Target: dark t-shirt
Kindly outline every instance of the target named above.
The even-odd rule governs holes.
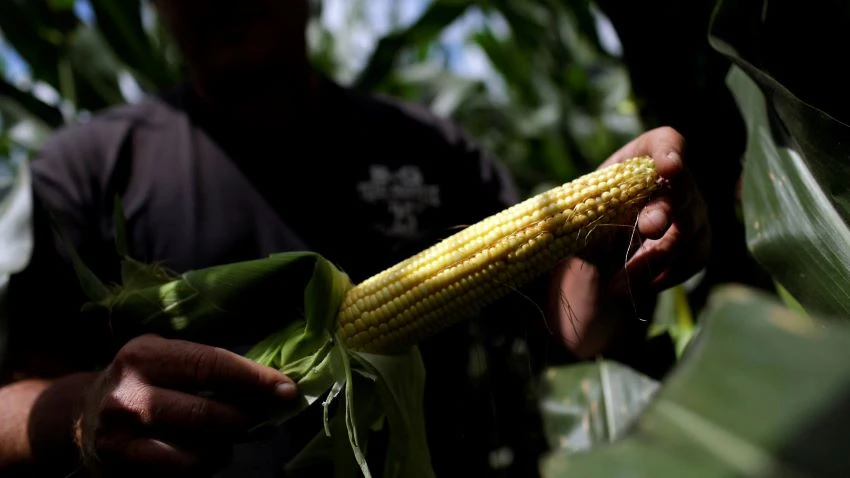
[[[10,290],[14,317],[10,332],[13,355],[22,358],[33,347],[50,352],[55,361],[71,371],[102,366],[115,350],[106,328],[80,319],[79,309],[85,299],[68,262],[50,229],[43,210],[51,210],[85,262],[105,281],[118,280],[112,220],[113,197],[120,196],[123,202],[131,255],[145,262],[159,262],[177,272],[264,257],[280,251],[315,250],[340,266],[357,282],[517,200],[517,194],[505,170],[480,151],[456,126],[429,113],[425,108],[361,93],[324,81],[319,107],[296,128],[272,137],[233,133],[206,114],[187,87],[100,114],[86,123],[64,129],[47,142],[32,166],[37,208],[35,256],[28,270],[12,279]],[[532,411],[535,404],[526,379],[542,364],[529,362],[527,336],[542,328],[542,318],[533,323],[509,320],[512,313],[539,319],[539,309],[527,302],[496,317],[460,324],[423,345],[428,375],[428,424],[438,476],[482,476],[492,457],[512,456],[511,476],[531,476],[540,443]],[[227,476],[252,477],[280,476],[280,466],[303,442],[300,430],[239,448]],[[303,425],[316,433],[318,422]]]

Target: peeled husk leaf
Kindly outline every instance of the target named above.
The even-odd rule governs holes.
[[[87,310],[106,312],[113,331],[122,339],[145,333],[211,344],[223,336],[251,336],[250,329],[271,330],[244,354],[253,361],[279,370],[294,380],[300,392],[297,403],[276,411],[257,427],[278,426],[314,405],[324,407],[323,423],[316,423],[317,436],[288,466],[293,472],[316,460],[335,464],[335,476],[371,476],[370,465],[365,459],[369,432],[389,424],[389,446],[386,452],[381,477],[431,478],[433,474],[425,432],[423,404],[425,373],[418,347],[398,356],[387,357],[358,353],[346,348],[335,336],[337,311],[346,291],[353,285],[346,274],[319,254],[308,252],[290,252],[271,255],[267,258],[217,266],[174,275],[159,265],[144,264],[130,257],[124,237],[123,216],[116,212],[115,220],[118,252],[122,257],[122,284],[114,286],[104,285],[69,246],[69,254],[82,287],[90,299]]]

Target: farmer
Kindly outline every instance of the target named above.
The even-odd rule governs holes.
[[[238,327],[215,347],[145,335],[112,350],[108,329],[76,319],[85,298],[45,214],[51,210],[81,256],[102,279],[118,281],[111,215],[114,195],[123,198],[131,255],[145,262],[160,262],[175,272],[258,258],[289,250],[315,250],[341,266],[358,282],[455,231],[519,200],[509,175],[451,123],[419,107],[351,90],[318,75],[308,64],[305,41],[308,1],[248,0],[233,2],[202,0],[157,0],[155,4],[177,42],[185,60],[189,83],[139,103],[101,113],[85,124],[68,127],[49,140],[31,166],[36,201],[35,252],[28,269],[11,280],[10,371],[0,392],[0,465],[6,470],[36,470],[39,476],[59,477],[94,470],[117,476],[186,476],[190,473],[246,478],[280,476],[282,466],[318,431],[313,415],[247,439],[244,431],[266,409],[292,401],[298,391],[289,378],[238,355],[265,334]],[[609,162],[648,153],[672,184],[671,193],[650,203],[637,224],[643,247],[632,259],[629,278],[624,273],[624,246],[568,261],[552,275],[549,288],[535,302],[548,313],[548,322],[511,318],[540,316],[538,306],[522,299],[482,325],[460,323],[422,346],[428,372],[427,411],[431,449],[438,476],[532,476],[542,441],[523,435],[527,392],[507,356],[525,353],[535,368],[550,362],[533,362],[554,346],[576,359],[608,352],[628,356],[631,344],[642,341],[643,322],[658,291],[687,279],[705,264],[708,234],[702,202],[683,168],[684,138],[669,128],[646,132],[612,156]],[[485,372],[474,372],[473,344],[489,362]],[[214,389],[231,399],[214,400],[191,391]],[[81,456],[97,457],[80,470]]]

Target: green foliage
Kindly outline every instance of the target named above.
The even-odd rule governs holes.
[[[435,0],[410,24],[399,24],[380,35],[375,49],[361,65],[352,68],[338,51],[364,22],[349,17],[342,29],[330,30],[320,22],[321,2],[317,2],[310,30],[313,65],[342,83],[427,104],[439,114],[455,118],[492,153],[512,167],[523,191],[567,180],[593,167],[640,128],[630,102],[626,71],[599,47],[589,5],[582,1],[570,6],[552,1],[531,8],[516,1],[487,2]],[[26,82],[0,77],[0,137],[21,152],[32,153],[54,130],[111,106],[136,99],[125,90],[128,82],[147,95],[181,80],[179,57],[160,24],[144,22],[147,1],[90,0],[95,19],[88,24],[75,14],[73,0],[11,0],[0,5],[0,30],[4,42],[22,57],[31,75]],[[284,297],[261,287],[242,299],[226,292],[227,279],[216,270],[194,271],[180,278],[128,259],[123,262],[124,288],[108,288],[82,270],[80,278],[88,292],[110,311],[134,311],[113,330],[129,335],[143,328],[170,335],[193,336],[204,341],[222,330],[210,319],[217,311],[255,305],[248,311],[258,316],[281,302],[299,303],[297,297]],[[384,403],[392,429],[401,434],[389,451],[388,471],[394,457],[408,457],[395,472],[412,477],[406,468],[427,472],[427,453],[409,454],[403,444],[415,443],[418,450],[428,450],[422,443],[424,427],[419,416],[411,412],[421,396],[415,383],[399,386],[386,377],[420,377],[414,360],[394,365],[357,356],[357,370],[368,370],[374,383],[358,388],[365,376],[339,376],[339,357],[311,343],[312,356],[272,344],[292,344],[303,330],[295,326],[271,336],[250,354],[255,360],[283,367],[321,364],[314,382],[304,375],[301,385],[314,397],[333,383],[345,383],[357,404],[355,418],[340,414],[327,428],[347,434],[357,422],[368,430],[375,415],[370,403]],[[461,46],[483,53],[491,69],[482,77],[462,76],[449,67],[444,51]],[[504,32],[485,24],[471,30],[461,45],[447,46],[442,36],[458,22],[476,15],[498,16],[507,27]],[[240,274],[273,283],[281,270],[299,270],[271,260],[266,269],[256,263],[243,264]],[[309,462],[329,447],[321,435],[300,458],[300,463]],[[354,0],[350,16],[364,15],[366,0]],[[405,366],[412,372],[386,375],[383,369]],[[351,450],[332,440],[333,456]],[[249,289],[260,283],[249,279],[239,284]],[[44,90],[55,91],[57,99],[43,95]]]
[[[786,128],[799,128],[785,133],[772,124],[763,94],[755,82],[736,67],[729,78],[729,83],[736,95],[747,118],[750,137],[744,173],[743,201],[748,243],[755,257],[774,274],[777,281],[808,310],[845,317],[850,313],[850,303],[845,292],[850,284],[850,231],[848,227],[850,191],[838,183],[844,183],[848,169],[845,154],[839,155],[827,151],[850,139],[850,128],[802,103],[798,104],[810,120],[793,124],[784,123]],[[785,141],[810,145],[811,151],[802,152]],[[818,172],[830,175],[825,178],[815,177]]]
[[[613,443],[582,453],[560,450],[547,456],[542,465],[544,477],[631,477],[635,478],[694,477],[842,477],[850,473],[846,457],[846,444],[850,434],[841,424],[848,413],[847,392],[850,381],[850,364],[840,359],[850,344],[850,328],[844,323],[826,327],[823,319],[813,322],[790,311],[772,297],[738,286],[727,286],[715,292],[700,319],[702,328],[678,367],[662,384],[648,405],[632,417],[633,424],[625,434]],[[603,406],[610,408],[628,407],[634,402],[609,395]],[[604,387],[599,377],[585,388]]]
[[[802,66],[812,61],[809,56],[847,35],[850,13],[845,4],[827,3],[803,12],[792,4],[745,3],[720,0],[710,29],[710,43],[734,63],[726,81],[745,120],[748,132],[742,191],[747,243],[753,255],[777,281],[780,300],[738,286],[717,289],[701,315],[695,340],[685,349],[684,356],[647,406],[631,415],[634,425],[627,433],[583,454],[563,449],[550,454],[543,464],[544,477],[679,477],[847,476],[846,429],[834,424],[843,422],[850,369],[840,359],[850,340],[846,283],[849,269],[846,254],[850,211],[847,207],[848,125],[838,118],[850,117],[850,102],[844,88],[829,93],[830,101],[819,104],[814,100],[825,98],[822,82]],[[798,49],[780,49],[791,23],[801,33]],[[626,409],[633,403],[612,397],[603,406]],[[577,383],[560,397],[602,384]]]
[[[30,176],[28,170],[21,161],[5,163],[0,162],[0,245],[0,313],[0,370],[2,370],[4,359],[3,351],[6,345],[7,317],[4,301],[10,276],[22,270],[28,263],[33,246],[33,239],[30,233],[31,222],[30,218],[32,203],[29,192],[30,186]]]
[[[437,113],[454,118],[481,144],[509,166],[524,192],[566,181],[589,171],[642,129],[632,101],[628,73],[619,60],[605,53],[598,41],[594,14],[589,3],[553,1],[530,3],[504,1],[490,2],[437,1],[433,2],[418,21],[381,41],[357,81],[357,85],[418,101],[426,101]],[[443,65],[411,54],[421,47],[411,40],[435,38],[437,21],[459,18],[464,12],[497,18],[507,28],[499,29],[491,22],[469,33],[466,47],[482,53],[492,67],[491,77],[484,80],[459,78]],[[383,76],[381,81],[376,80],[377,72],[390,72],[389,65],[394,59],[397,73]],[[408,45],[401,45],[401,39],[409,39]],[[493,84],[502,85],[494,92]]]
[[[619,363],[599,360],[595,362],[568,367],[552,368],[546,371],[542,385],[540,406],[550,449],[573,453],[587,451],[598,445],[603,445],[621,437],[628,431],[632,421],[644,408],[659,387],[658,383]]]
[[[6,74],[0,80],[0,118],[2,122],[0,133],[19,148],[31,153],[57,128],[77,120],[82,113],[90,114],[129,100],[122,90],[122,82],[132,81],[144,92],[149,93],[172,84],[181,78],[173,47],[163,36],[160,26],[147,29],[143,26],[142,13],[148,3],[139,1],[92,0],[90,4],[96,15],[94,24],[86,24],[74,12],[74,0],[11,0],[0,5],[0,31],[4,45],[20,55],[30,73],[27,81],[12,83]],[[54,91],[59,98],[47,98],[36,91]]]
[[[659,294],[658,301],[652,322],[649,331],[649,337],[654,337],[661,334],[668,334],[675,344],[677,356],[681,356],[695,332],[696,325],[688,299],[687,283],[673,287]]]
[[[850,173],[850,126],[823,109],[834,108],[834,104],[816,105],[802,99],[811,96],[810,90],[822,86],[797,82],[797,91],[792,91],[764,67],[760,67],[754,39],[736,37],[747,9],[726,1],[720,3],[712,31],[712,40],[717,49],[735,60],[736,66],[729,75],[728,83],[746,120],[749,133],[744,171],[743,202],[748,244],[754,256],[807,310],[838,317],[850,317],[850,302],[846,292],[850,285],[850,191],[846,184]],[[789,53],[785,62],[798,59]],[[850,24],[850,18],[845,17],[844,24]]]
[[[594,14],[589,3],[549,1],[535,5],[507,1],[433,0],[413,23],[394,26],[377,39],[375,48],[363,64],[352,71],[339,49],[366,25],[364,0],[355,0],[343,29],[330,30],[321,21],[321,2],[314,2],[316,7],[310,30],[313,64],[331,77],[364,90],[386,93],[430,105],[438,114],[453,117],[491,153],[511,166],[523,192],[571,179],[591,169],[641,129],[631,101],[628,74],[618,60],[605,53],[598,43]],[[28,140],[12,134],[11,139],[32,152],[53,129],[76,120],[81,112],[94,112],[129,100],[119,85],[131,78],[144,94],[155,92],[180,80],[179,56],[159,23],[145,24],[142,13],[151,7],[145,1],[90,0],[95,19],[89,26],[74,15],[73,1],[12,0],[0,7],[0,29],[7,44],[21,55],[32,73],[31,85],[14,85],[0,78],[0,115],[6,132],[25,122],[38,133]],[[480,77],[457,74],[444,58],[445,50],[462,48],[482,53],[490,70]],[[501,32],[486,22],[470,30],[462,45],[445,45],[443,35],[461,21],[474,17],[496,18],[507,27]],[[34,94],[32,86],[40,81],[59,93],[60,102],[44,102]]]
[[[847,189],[850,95],[829,44],[846,45],[850,14],[845,1],[828,0],[816,6],[719,0],[707,42],[735,66],[726,80],[747,127],[742,206],[748,250],[772,277],[790,308],[749,290],[728,287],[714,294],[708,309],[691,314],[684,287],[663,293],[651,332],[671,334],[683,359],[660,385],[621,365],[605,361],[549,370],[540,402],[553,451],[542,464],[545,476],[846,476],[842,429],[833,426],[846,412],[842,391],[850,371],[839,358],[850,337],[840,320],[848,316],[850,212]],[[321,22],[321,2],[317,2],[310,31],[313,65],[342,83],[426,104],[438,114],[454,118],[482,145],[509,166],[525,194],[585,173],[644,128],[637,108],[663,116],[664,110],[633,100],[631,79],[640,78],[645,91],[653,91],[656,74],[670,75],[705,92],[719,62],[701,57],[688,63],[693,71],[639,71],[641,56],[630,72],[619,59],[604,50],[597,28],[598,13],[588,0],[431,0],[417,19],[377,33],[376,46],[361,63],[347,61],[353,36],[362,32],[368,0],[353,0],[344,26],[331,29]],[[34,151],[52,131],[85,115],[134,98],[121,85],[134,84],[146,95],[181,80],[180,57],[159,23],[145,23],[147,1],[90,0],[95,22],[87,25],[74,12],[74,0],[7,0],[0,3],[1,39],[22,56],[32,74],[29,82],[14,82],[0,74],[0,158]],[[331,418],[293,467],[344,456],[356,467],[362,434],[386,418],[403,437],[392,444],[420,443],[423,426],[416,401],[422,377],[418,354],[390,364],[357,355],[336,354],[311,340],[307,352],[295,346],[307,335],[300,321],[258,345],[252,358],[279,367],[294,366],[316,370],[312,401],[329,388],[333,398],[344,391],[345,409]],[[262,290],[239,298],[222,291],[228,280],[215,270],[192,273],[179,279],[128,261],[124,275],[135,288],[108,307],[134,307],[150,327],[186,333],[215,332],[179,317],[209,317],[224,302],[228,308],[254,305],[253,313],[286,301],[301,304],[305,297],[285,297]],[[486,59],[487,70],[479,77],[454,70],[444,35],[460,21],[475,17],[492,19],[468,31],[462,46]],[[427,472],[427,453],[404,455],[404,448],[391,448],[386,471],[397,465]],[[698,103],[674,107],[690,115],[684,123],[711,130],[714,126],[692,121],[710,105]],[[308,282],[314,271],[281,261],[275,264]],[[643,20],[619,16],[631,36],[642,34]],[[719,162],[695,165],[704,172],[733,165]],[[640,5],[648,12],[665,11],[662,1]],[[245,265],[239,274],[264,274],[254,263]],[[664,44],[651,48],[652,57],[664,59]],[[347,435],[347,440],[328,440],[324,432]],[[88,290],[116,299],[102,285]],[[55,100],[40,94],[47,86],[58,94]],[[813,319],[795,315],[791,310],[812,313]],[[602,2],[629,15],[631,9]],[[705,146],[710,134],[697,131]],[[385,377],[408,377],[409,384]]]

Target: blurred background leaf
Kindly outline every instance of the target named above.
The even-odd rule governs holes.
[[[0,162],[0,245],[0,315],[0,370],[3,370],[4,352],[6,344],[7,317],[4,306],[8,283],[10,276],[22,270],[29,261],[33,245],[33,239],[31,233],[31,219],[32,201],[30,193],[30,180],[29,171],[25,166],[25,157],[17,156],[15,160]],[[3,154],[9,154],[8,147]]]
[[[696,323],[688,299],[688,283],[672,287],[664,291],[659,295],[653,319],[648,331],[649,337],[653,337],[662,334],[668,334],[675,345],[676,355],[680,357],[688,345],[696,330]]]
[[[525,193],[566,180],[595,167],[606,156],[643,129],[631,93],[628,72],[614,54],[603,48],[602,36],[618,50],[616,34],[596,8],[586,1],[549,1],[536,4],[504,0],[494,1],[449,0],[315,1],[309,36],[315,66],[341,83],[426,104],[440,115],[456,119],[494,155],[509,164]],[[73,1],[11,0],[0,6],[0,30],[3,36],[1,56],[15,68],[5,70],[0,97],[13,99],[20,108],[6,110],[6,130],[22,119],[24,110],[52,129],[113,105],[140,100],[145,95],[167,87],[182,79],[178,56],[146,1],[82,0]],[[600,35],[600,24],[608,28]]]
[[[572,452],[587,451],[596,446],[609,443],[621,437],[630,427],[633,421],[644,409],[658,388],[659,383],[636,372],[630,368],[616,362],[601,361],[547,370],[542,383],[540,407],[550,449]]]
[[[850,436],[843,420],[849,416],[850,364],[840,359],[850,345],[850,329],[845,322],[834,328],[823,327],[823,319],[813,322],[790,311],[773,297],[741,286],[727,286],[715,291],[701,319],[702,328],[676,369],[666,380],[630,430],[614,443],[581,454],[560,450],[549,454],[542,464],[544,477],[629,477],[636,478],[695,477],[842,477],[850,474],[850,465],[846,459],[846,444]],[[582,385],[575,382],[573,394]]]

